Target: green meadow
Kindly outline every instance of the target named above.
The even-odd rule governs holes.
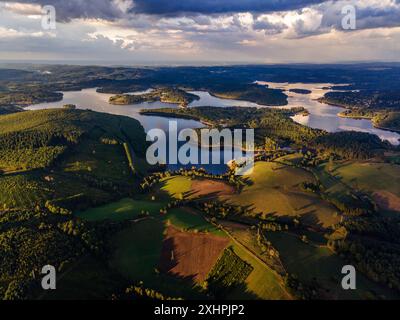
[[[301,241],[299,236],[288,232],[267,232],[266,237],[280,253],[280,257],[288,273],[296,275],[302,281],[310,283],[315,282],[328,294],[337,299],[372,299],[376,294],[391,297],[393,293],[387,290],[367,279],[359,273],[357,275],[357,290],[343,290],[341,286],[341,280],[343,276],[341,272],[342,267],[347,263],[343,260],[326,246],[316,244],[311,242],[307,243]]]
[[[399,165],[395,164],[383,163],[359,162],[344,162],[336,165],[333,170],[334,175],[345,183],[353,187],[371,192],[382,190],[388,191],[400,197],[400,174]]]
[[[256,162],[253,172],[249,178],[248,185],[244,187],[240,194],[235,194],[225,198],[230,203],[247,207],[255,213],[260,213],[264,215],[287,216],[300,216],[305,223],[320,225],[324,227],[328,227],[338,222],[339,218],[337,217],[335,208],[315,194],[302,191],[299,186],[303,182],[316,182],[314,176],[305,170],[278,163],[268,162]]]
[[[160,209],[164,208],[166,206],[167,202],[154,201],[150,200],[137,200],[130,198],[125,198],[118,201],[102,206],[94,208],[91,208],[85,211],[75,213],[75,215],[85,220],[92,221],[104,220],[107,219],[119,221],[124,220],[137,219],[139,214],[143,211],[148,212],[153,215],[159,214]]]

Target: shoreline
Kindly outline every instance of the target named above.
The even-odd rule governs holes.
[[[346,115],[342,113],[344,112],[341,112],[337,113],[337,116],[341,118],[345,118],[357,120],[369,120],[374,128],[382,130],[396,133],[400,133],[400,129],[396,129],[384,127],[377,125],[373,120],[374,117],[364,116],[356,116]],[[326,104],[330,106],[346,109],[344,110],[351,110],[350,107],[343,105],[330,103],[324,100],[322,99],[324,98],[320,98],[315,100],[319,101],[318,102]]]
[[[372,124],[374,128],[386,131],[388,131],[396,133],[400,133],[400,129],[387,128],[387,127],[380,126],[374,122],[374,117],[362,116],[356,116],[346,115],[341,112],[337,114],[337,116],[341,118],[345,118],[359,120],[369,120]]]
[[[203,120],[187,115],[178,115],[174,114],[168,115],[166,113],[158,112],[151,112],[144,111],[146,112],[140,112],[141,115],[146,116],[157,116],[167,118],[172,118],[181,119],[192,120],[197,121],[205,125],[210,128],[214,128],[214,124],[210,122]],[[252,153],[262,152],[263,150],[259,148],[255,148],[251,150],[249,150],[242,146],[237,146],[233,145],[230,147],[239,149],[243,152],[254,152]],[[219,145],[221,146],[216,146],[212,145],[208,146],[211,148],[215,148],[222,147],[225,145],[223,144]],[[197,142],[200,143],[200,141]]]
[[[289,97],[287,95],[286,104],[278,104],[270,105],[264,104],[249,100],[246,100],[242,98],[237,98],[226,96],[222,94],[220,95],[213,93],[209,91],[205,91],[207,92],[211,95],[210,96],[221,99],[230,100],[234,100],[246,102],[250,102],[258,105],[261,107],[266,107],[273,108],[284,107],[288,105],[289,105],[288,100]],[[253,108],[257,108],[255,105]]]
[[[214,124],[205,120],[197,118],[198,117],[187,115],[181,115],[173,113],[170,114],[165,112],[149,111],[145,110],[141,110],[140,112],[139,110],[139,114],[143,116],[154,116],[166,118],[183,119],[196,121],[201,123],[208,127],[212,127],[215,125]]]

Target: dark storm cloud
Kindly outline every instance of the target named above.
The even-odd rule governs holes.
[[[296,10],[311,5],[327,1],[328,0],[244,0],[134,0],[134,7],[132,11],[137,13],[161,15],[166,15],[170,16],[186,14],[219,14],[245,12],[256,12],[263,13],[279,11]]]
[[[225,14],[243,12],[265,13],[269,12],[293,10],[303,8],[307,6],[327,1],[328,0],[133,0],[133,6],[130,10],[131,13],[136,13],[150,15],[178,16],[185,15],[210,14]],[[123,3],[123,0],[118,1],[106,0],[13,0],[9,1],[5,0],[0,0],[0,2],[14,2],[47,5],[53,5],[57,11],[58,19],[62,21],[67,21],[74,18],[99,18],[109,20],[113,20],[120,17],[124,14],[115,2]]]
[[[16,1],[0,0],[0,2],[31,4],[37,4],[42,6],[51,5],[55,7],[58,21],[68,21],[77,18],[89,18],[110,20],[114,20],[122,17],[123,13],[113,1],[109,0],[20,0]]]
[[[227,15],[242,12],[251,12],[255,18],[263,13],[286,11],[293,11],[312,6],[323,15],[321,26],[316,30],[310,30],[304,27],[304,22],[300,21],[296,22],[296,32],[301,37],[328,32],[331,28],[341,30],[341,22],[343,17],[341,10],[344,4],[356,4],[362,1],[354,0],[345,1],[325,0],[0,0],[0,2],[10,2],[28,4],[53,5],[56,9],[58,21],[66,22],[76,18],[84,18],[101,19],[120,22],[121,26],[146,29],[155,25],[157,20],[167,17],[189,16],[195,24],[186,26],[183,22],[178,23],[177,29],[181,28],[184,31],[195,31],[197,26],[204,26],[210,24],[213,17],[217,15]],[[372,5],[357,8],[357,29],[366,29],[384,27],[395,27],[400,25],[400,6],[380,6]],[[279,34],[288,28],[282,23],[275,23],[265,21],[255,21],[253,30],[265,31],[266,34]],[[400,0],[396,0],[392,2],[399,4]]]
[[[356,16],[356,29],[369,29],[387,27],[387,28],[400,26],[400,6],[380,7],[361,7],[357,6],[357,2],[355,0]],[[331,27],[342,31],[342,24],[341,26],[343,15],[341,12],[341,6],[326,6],[323,10],[324,13],[322,21],[322,27]],[[400,0],[396,0],[396,4],[400,4]]]

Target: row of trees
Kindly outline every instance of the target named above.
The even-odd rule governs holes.
[[[111,299],[114,300],[182,300],[182,298],[178,298],[167,296],[160,292],[153,289],[148,288],[144,287],[144,285],[142,282],[137,285],[132,285],[128,287],[121,293],[117,293],[112,295]]]
[[[154,173],[145,177],[139,186],[143,193],[148,191],[162,180],[169,177],[178,176],[182,176],[194,178],[202,178],[218,180],[222,180],[227,182],[239,188],[243,185],[240,176],[236,176],[233,170],[229,170],[224,174],[216,174],[208,173],[205,169],[201,168],[192,167],[191,169],[179,168],[181,169],[173,171],[171,170],[167,170],[159,172]]]

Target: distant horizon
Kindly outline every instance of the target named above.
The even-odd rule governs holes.
[[[0,60],[39,62],[44,61],[92,64],[118,65],[122,64],[135,65],[211,65],[316,63],[321,64],[381,61],[400,61],[400,2],[396,0],[325,0],[321,1],[311,0],[294,1],[290,0],[217,0],[200,2],[192,0],[169,0],[167,4],[161,0],[96,0],[74,1],[46,0],[22,0],[0,1],[0,41],[2,45]]]
[[[377,64],[388,65],[395,65],[400,64],[400,61],[379,61],[375,60],[367,61],[347,61],[317,62],[286,62],[266,63],[246,61],[230,62],[214,61],[216,62],[202,61],[187,61],[181,62],[175,61],[155,62],[123,62],[105,61],[67,60],[12,60],[0,59],[0,67],[10,65],[65,65],[88,66],[119,67],[214,67],[245,66],[278,66],[282,65],[293,66],[310,65],[308,66],[343,65],[373,65]]]

